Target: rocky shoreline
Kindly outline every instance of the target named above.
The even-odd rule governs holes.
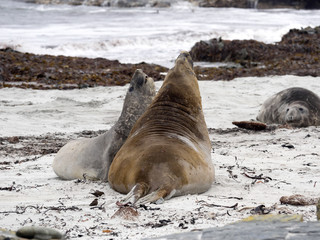
[[[208,41],[200,41],[193,46],[190,53],[194,61],[215,62],[230,62],[239,64],[239,67],[211,68],[213,67],[197,68],[196,70],[199,80],[207,79],[224,80],[230,80],[236,77],[277,75],[320,76],[320,27],[312,28],[308,27],[303,29],[293,29],[283,36],[281,42],[274,44],[267,44],[253,40],[233,40],[233,41],[218,39],[212,39]]]
[[[306,9],[319,9],[320,7],[320,1],[318,0],[299,0],[295,1],[289,0],[276,0],[278,1],[270,0],[197,0],[194,1],[197,2],[200,7],[223,7],[246,8],[268,9],[279,8],[283,8]]]
[[[275,44],[268,44],[252,40],[232,40],[212,39],[208,41],[200,41],[193,46],[190,53],[194,61],[205,62],[225,63],[225,66],[215,67],[207,67],[195,66],[195,72],[199,80],[231,80],[237,77],[280,75],[314,76],[320,76],[320,27],[312,28],[308,27],[303,29],[293,29],[283,36],[282,40]],[[129,82],[134,71],[139,68],[157,81],[164,79],[164,74],[169,69],[158,65],[143,62],[138,64],[123,64],[116,60],[110,60],[102,58],[94,58],[41,55],[18,52],[10,48],[0,49],[0,88],[9,87],[14,87],[40,89],[69,89],[102,86],[123,85]]]
[[[102,58],[95,58],[95,59],[79,57],[56,56],[46,55],[39,55],[28,53],[21,53],[9,48],[4,49],[0,49],[0,88],[7,87],[14,87],[40,89],[69,89],[101,86],[124,85],[130,82],[132,76],[136,69],[143,69],[144,72],[155,80],[161,80],[165,77],[161,73],[166,72],[168,69],[159,65],[149,64],[143,62],[138,64],[123,64],[116,60],[109,60]]]
[[[272,0],[185,0],[197,6],[202,7],[218,7],[251,8],[263,9],[282,8],[307,9],[320,9],[320,0],[298,0],[294,1],[290,0],[280,0],[276,1]],[[22,0],[29,3],[42,4],[57,4],[80,5],[84,5],[104,7],[122,7],[126,8],[135,7],[154,7],[158,8],[169,7],[178,0],[173,1],[165,0]]]
[[[28,3],[39,4],[64,4],[76,6],[81,5],[91,6],[104,7],[120,7],[124,8],[141,7],[147,7],[145,6],[161,8],[166,7],[170,7],[171,5],[174,1],[164,0],[22,0]]]

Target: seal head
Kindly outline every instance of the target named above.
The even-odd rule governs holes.
[[[267,124],[278,124],[285,125],[289,127],[301,127],[316,126],[320,125],[320,98],[316,94],[309,90],[302,88],[295,87],[284,90],[272,96],[264,102],[258,115],[256,120],[263,122]]]
[[[186,52],[182,52],[176,60],[174,68],[169,71],[160,89],[153,102],[139,119],[133,127],[127,140],[115,157],[111,165],[108,178],[111,187],[118,192],[128,194],[122,201],[126,202],[133,198],[132,203],[139,204],[158,201],[163,198],[167,199],[173,196],[206,192],[211,186],[214,179],[214,169],[211,157],[211,145],[202,109],[201,98],[197,79],[193,70],[191,56]]]

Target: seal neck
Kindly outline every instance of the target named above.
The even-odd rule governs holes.
[[[126,97],[125,102],[121,114],[117,122],[114,127],[115,132],[123,137],[127,138],[133,126],[141,115],[145,112],[146,108],[151,104],[152,98],[148,97],[141,97],[140,95],[139,99],[127,99]]]

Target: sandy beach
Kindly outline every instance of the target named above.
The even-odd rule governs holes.
[[[0,101],[4,114],[2,114],[0,146],[0,224],[2,228],[15,231],[21,227],[30,225],[51,227],[58,230],[71,239],[139,239],[226,225],[242,219],[253,214],[261,213],[261,205],[265,206],[263,213],[302,214],[304,221],[316,221],[315,206],[296,206],[280,204],[280,197],[299,194],[312,198],[319,197],[320,189],[319,151],[320,127],[312,127],[297,129],[279,129],[258,132],[240,129],[232,125],[232,121],[249,120],[255,118],[263,101],[269,96],[286,88],[296,86],[304,87],[320,94],[319,77],[282,76],[257,78],[253,77],[239,78],[229,82],[221,81],[199,81],[204,112],[212,143],[212,160],[215,166],[216,179],[209,191],[199,195],[190,195],[173,198],[159,205],[151,204],[137,209],[139,215],[127,220],[125,216],[113,216],[118,209],[115,203],[123,197],[109,187],[108,183],[76,180],[64,181],[57,178],[51,166],[56,151],[70,139],[94,136],[110,128],[119,116],[127,86],[107,87],[61,91],[51,89],[45,97],[43,91],[27,89],[0,89]],[[9,98],[13,93],[24,94],[25,98],[13,100]],[[21,122],[23,126],[23,136],[17,133]],[[91,194],[98,190],[105,193],[98,197]],[[64,93],[64,104],[56,104]],[[162,82],[157,82],[155,87],[160,88]],[[96,198],[97,205],[89,206]],[[37,118],[30,114],[38,111]],[[54,105],[55,112],[50,111]],[[46,99],[41,103],[40,98]]]

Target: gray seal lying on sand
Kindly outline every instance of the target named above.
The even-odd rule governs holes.
[[[208,132],[203,113],[198,81],[193,70],[192,60],[188,52],[182,52],[175,61],[175,66],[168,73],[157,95],[146,111],[135,124],[127,140],[116,155],[110,167],[108,179],[110,185],[114,190],[128,195],[122,200],[123,204],[131,200],[134,205],[147,203],[169,198],[173,196],[202,193],[210,188],[215,177],[213,164],[211,158],[211,145]]]
[[[263,104],[257,116],[257,121],[234,121],[233,124],[241,128],[259,131],[260,130],[271,130],[278,127],[295,128],[313,126],[320,126],[320,99],[314,92],[303,88],[295,87],[283,90],[267,99]]]
[[[85,138],[74,140],[69,142],[59,150],[53,161],[53,170],[60,178],[69,180],[74,179],[82,179],[85,177],[94,180],[107,180],[108,173],[110,165],[114,157],[127,138],[134,124],[150,104],[155,94],[155,87],[153,79],[147,76],[142,70],[138,69],[135,72],[131,80],[129,88],[127,91],[121,115],[115,125],[108,131],[94,138]]]
[[[277,124],[284,125],[288,127],[301,127],[316,126],[320,125],[320,98],[316,94],[309,90],[303,88],[295,87],[286,89],[272,96],[266,100],[263,104],[257,117],[258,121],[268,124]]]

